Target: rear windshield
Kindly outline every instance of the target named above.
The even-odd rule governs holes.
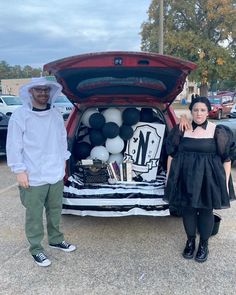
[[[3,99],[4,101],[7,105],[21,105],[22,103],[20,97],[16,96],[5,96],[7,97],[2,97],[2,101]]]
[[[224,103],[222,104],[231,103],[233,102],[233,97],[229,95],[222,95],[224,96],[216,97],[208,97],[209,100],[211,104],[219,104]]]
[[[221,98],[219,97],[208,97],[209,100],[211,104],[220,104],[221,102]]]
[[[58,96],[55,101],[55,103],[70,103],[70,102],[66,96]]]

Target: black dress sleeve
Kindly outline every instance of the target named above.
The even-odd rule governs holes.
[[[176,153],[178,151],[178,147],[180,142],[181,137],[183,136],[183,132],[179,130],[179,124],[178,124],[174,126],[168,135],[166,139],[166,144],[165,142],[166,150],[167,154],[173,157]]]
[[[217,125],[215,130],[215,134],[214,137],[216,141],[217,151],[218,154],[221,158],[223,163],[224,162],[230,161],[235,158],[236,152],[236,143],[233,136],[233,133],[229,127],[222,125]]]

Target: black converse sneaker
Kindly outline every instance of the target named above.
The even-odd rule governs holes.
[[[36,255],[32,255],[32,258],[33,256],[35,262],[40,266],[45,267],[49,266],[51,263],[51,262],[44,253],[40,252],[42,253],[37,253]]]
[[[61,243],[57,244],[49,244],[50,247],[61,250],[67,252],[71,252],[75,250],[76,250],[76,246],[73,245],[66,242],[67,241],[62,241]]]

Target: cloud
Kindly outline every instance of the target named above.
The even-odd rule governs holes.
[[[35,0],[25,0],[23,1],[13,0],[1,2],[0,35],[1,39],[0,46],[1,55],[0,58],[10,64],[29,65],[40,65],[56,59],[87,52],[114,50],[140,50],[141,39],[139,34],[141,25],[147,18],[147,11],[150,4],[151,0],[133,0],[129,1],[121,0],[112,1],[108,0],[82,0],[78,1],[72,0],[63,1],[63,2],[52,0],[43,1]]]

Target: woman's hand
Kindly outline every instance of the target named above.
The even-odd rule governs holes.
[[[20,172],[16,174],[16,178],[19,185],[20,186],[26,188],[28,188],[29,187],[28,176],[26,172],[24,171],[22,172]]]
[[[228,183],[226,184],[227,192],[229,195],[229,188]]]
[[[183,115],[181,115],[179,119],[179,127],[180,131],[184,132],[185,131],[191,129],[191,125],[190,122],[185,114]]]
[[[171,163],[173,158],[169,155],[167,159],[167,171],[166,175],[165,186],[167,185],[169,174]]]

